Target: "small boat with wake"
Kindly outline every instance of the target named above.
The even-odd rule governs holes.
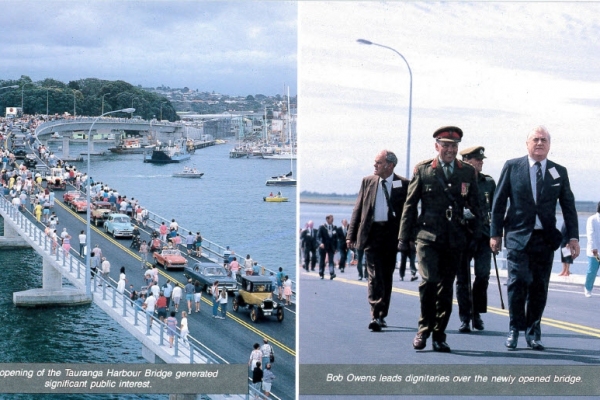
[[[204,174],[203,172],[199,172],[196,168],[184,167],[184,168],[182,172],[177,172],[172,174],[173,177],[184,178],[201,178]]]

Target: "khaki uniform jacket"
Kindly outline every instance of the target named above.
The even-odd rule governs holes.
[[[446,180],[442,167],[437,158],[421,162],[415,167],[413,177],[408,188],[408,193],[402,216],[398,239],[405,241],[413,241],[420,240],[437,243],[453,248],[467,246],[466,229],[463,218],[463,208],[468,208],[475,217],[473,228],[476,237],[481,234],[482,217],[479,202],[478,188],[475,169],[470,165],[456,159],[452,175]],[[445,193],[446,189],[455,201],[451,201]],[[418,208],[419,201],[421,205],[420,215]]]

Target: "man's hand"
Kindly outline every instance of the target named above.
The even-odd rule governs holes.
[[[347,239],[346,241],[347,247],[351,249],[355,248],[355,242],[350,241],[352,240]]]
[[[580,252],[580,246],[578,240],[574,239],[571,239],[568,245],[568,246],[570,249],[572,256],[573,259],[575,259],[579,256]]]
[[[501,236],[497,236],[495,237],[491,237],[490,240],[490,247],[492,251],[494,254],[498,254],[501,250],[502,246],[502,238]]]
[[[409,254],[410,253],[410,249],[409,242],[404,240],[399,240],[398,245],[398,251],[401,253],[405,254]]]

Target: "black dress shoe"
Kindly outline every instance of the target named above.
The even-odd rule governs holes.
[[[320,275],[320,279],[323,280],[324,278],[324,276],[322,275]]]
[[[413,348],[417,350],[421,350],[425,348],[427,339],[425,336],[421,334],[417,334],[413,340]]]
[[[433,351],[438,352],[447,352],[447,353],[451,352],[451,350],[449,346],[446,342],[442,341],[435,341],[435,339],[432,343]]]
[[[360,281],[364,278],[361,277],[359,277],[358,280]]]
[[[336,274],[332,274],[330,277],[330,280],[333,280],[336,276]]]
[[[388,325],[387,324],[384,318],[380,318],[379,320],[381,327],[386,328],[387,328]]]
[[[458,330],[461,333],[467,333],[471,332],[469,321],[462,321],[462,322]]]
[[[516,349],[518,342],[519,332],[515,330],[510,330],[509,333],[505,342],[505,346],[509,349],[512,350]]]
[[[484,330],[484,324],[480,316],[476,314],[473,320],[473,328],[479,330]]]
[[[411,278],[411,282],[419,279],[418,278],[416,275],[415,275],[414,274]]]
[[[401,276],[400,279],[400,281],[404,281],[404,277]]]
[[[545,347],[541,341],[542,340],[529,340],[531,341],[527,341],[527,346],[531,348],[532,350],[536,350],[541,351],[545,350]]]
[[[368,328],[374,332],[378,332],[381,331],[381,324],[379,319],[375,318],[370,322]]]

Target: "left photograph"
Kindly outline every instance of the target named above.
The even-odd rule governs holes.
[[[2,195],[0,199],[0,313],[4,318],[6,345],[0,358],[3,368],[14,369],[13,380],[0,386],[0,397],[31,392],[38,399],[133,399],[260,398],[294,399],[296,378],[296,312],[297,46],[297,4],[293,2],[116,2],[4,1],[3,62],[0,68],[0,144]]]

